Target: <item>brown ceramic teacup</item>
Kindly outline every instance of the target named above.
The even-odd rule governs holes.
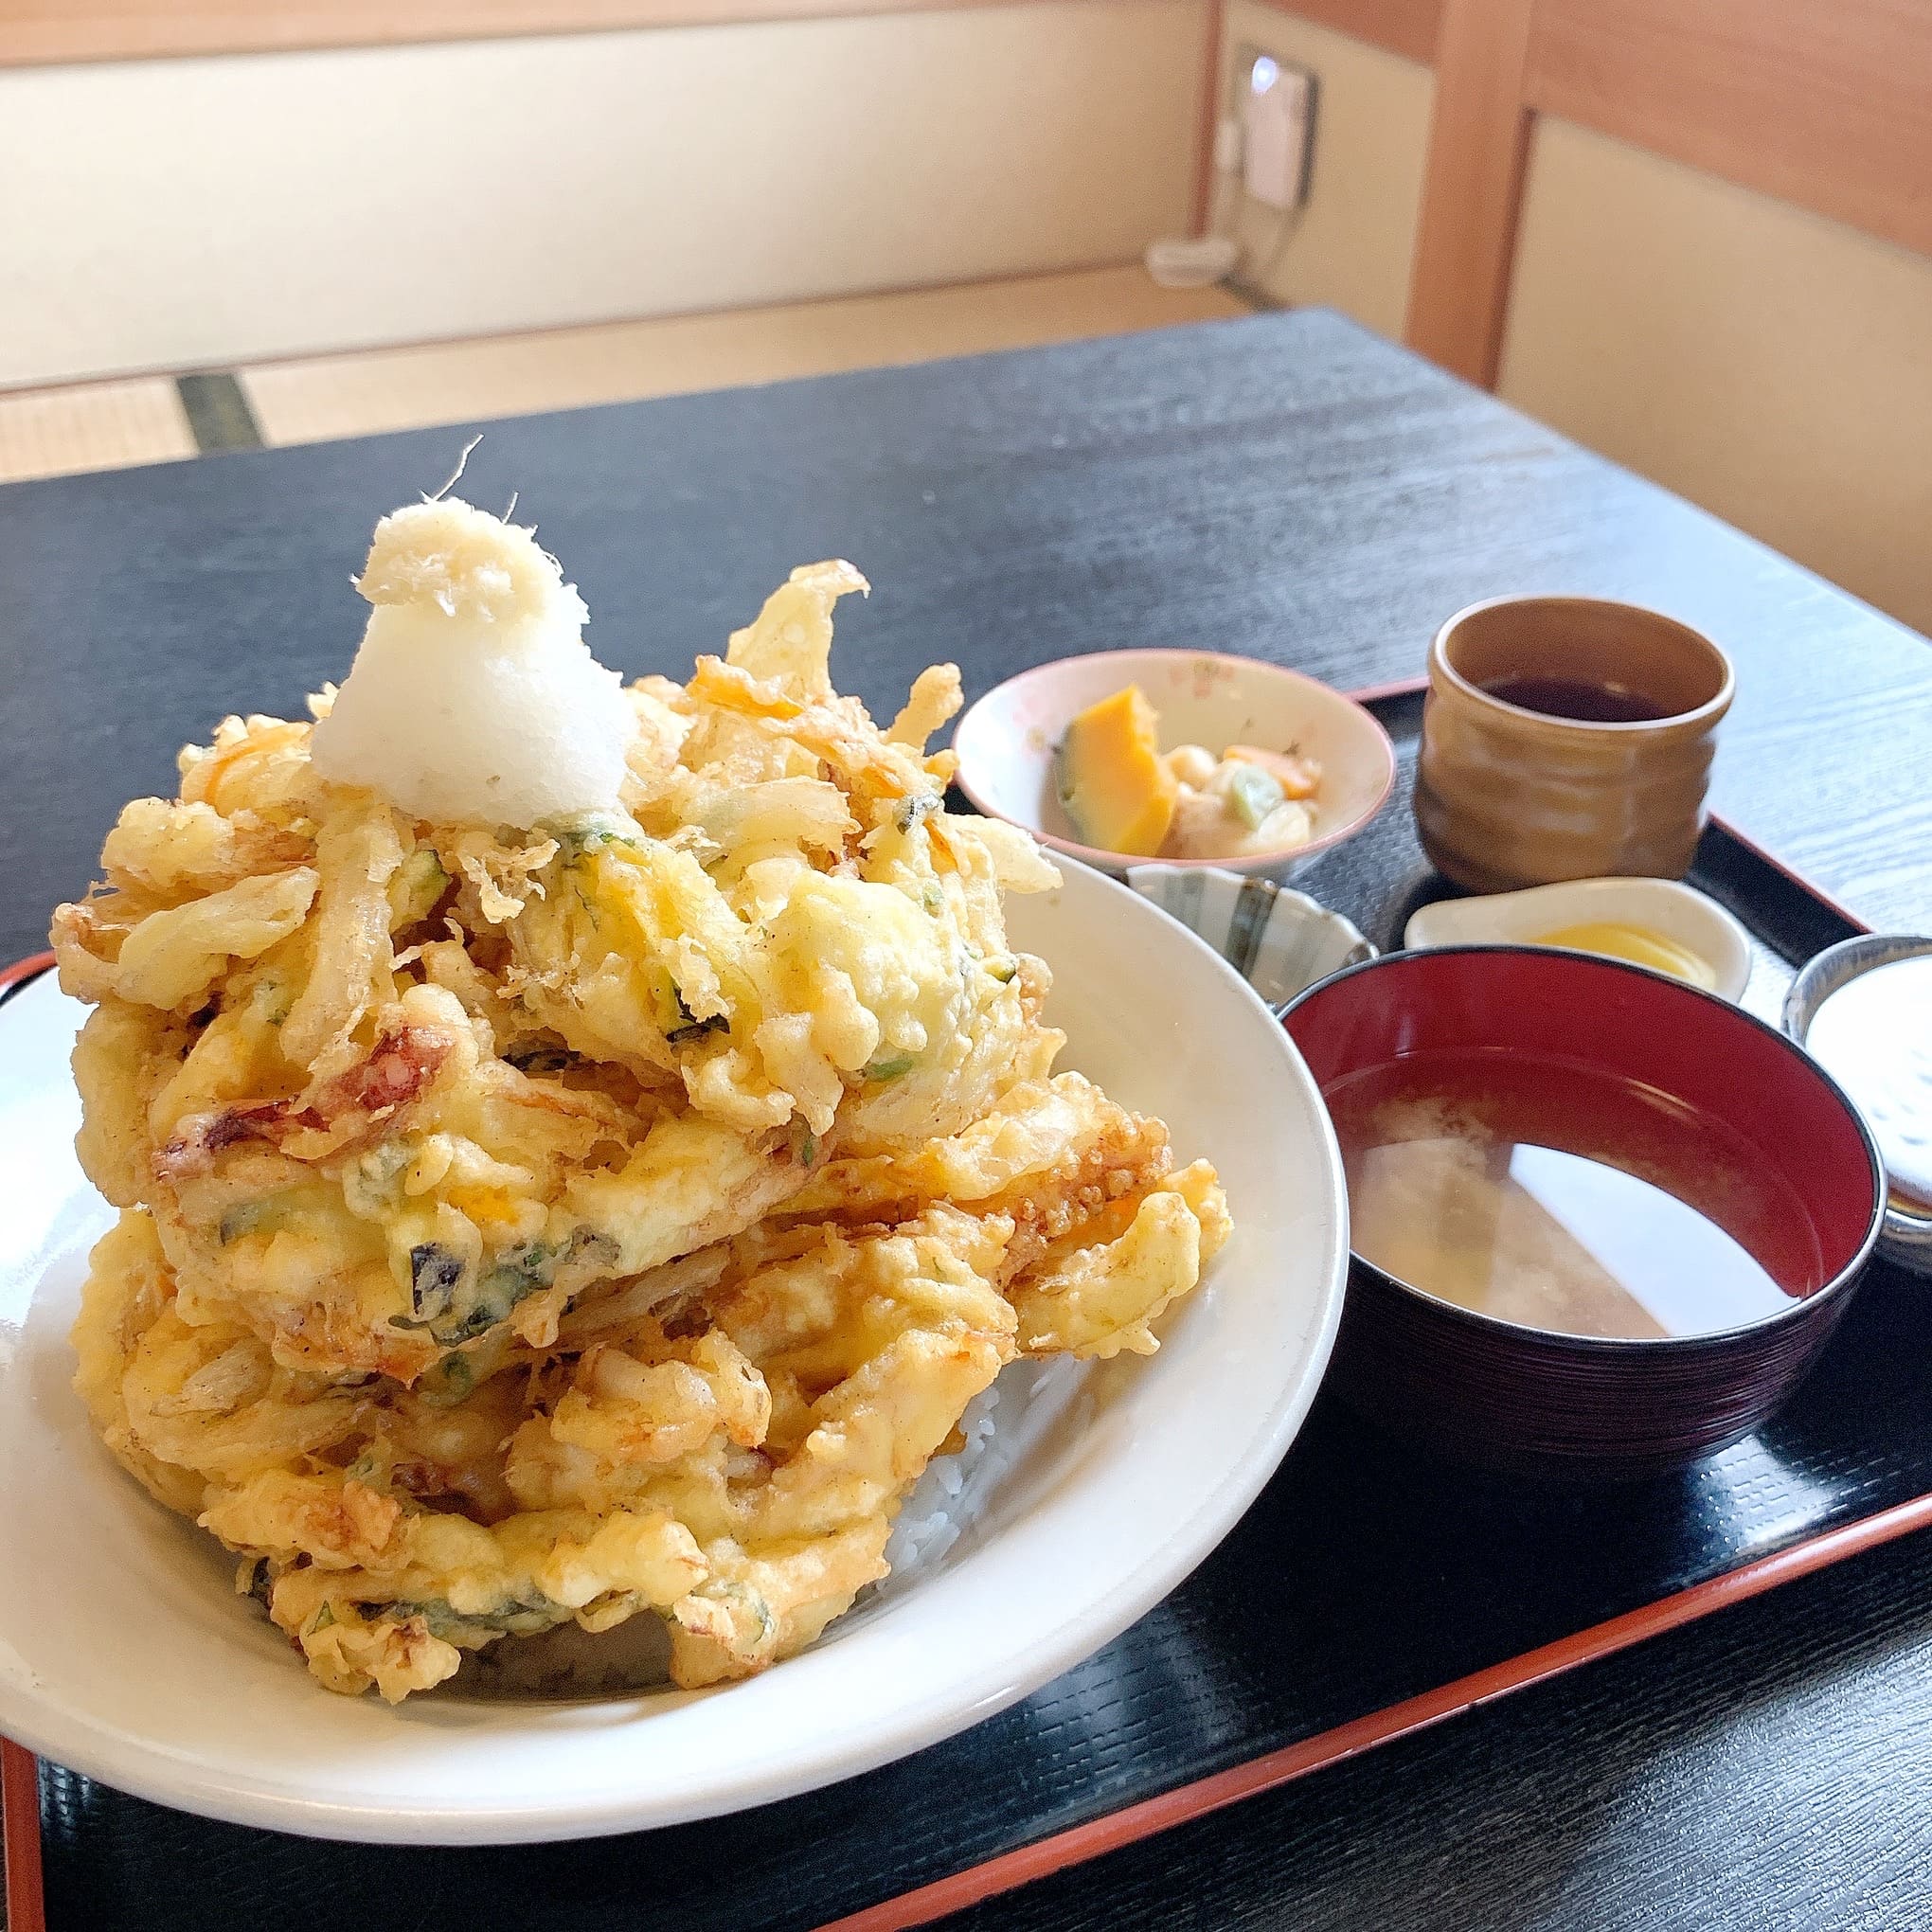
[[[1690,866],[1699,835],[1717,724],[1730,705],[1734,685],[1730,664],[1715,644],[1687,625],[1636,605],[1575,597],[1516,597],[1477,603],[1451,617],[1433,638],[1415,809],[1421,842],[1436,868],[1458,885],[1482,893],[1595,875],[1680,877]]]

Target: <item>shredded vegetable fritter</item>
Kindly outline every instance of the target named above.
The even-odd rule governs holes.
[[[466,1651],[571,1622],[596,1633],[650,1611],[669,1626],[673,1681],[694,1687],[748,1674],[801,1648],[879,1577],[893,1512],[975,1398],[1020,1354],[1151,1352],[1161,1311],[1191,1289],[1229,1225],[1211,1168],[1176,1166],[1164,1129],[1053,1065],[1062,1038],[1040,1022],[1047,968],[1007,945],[1001,892],[1050,887],[1056,875],[1023,832],[943,809],[951,757],[922,747],[960,701],[954,669],[928,670],[886,730],[829,681],[832,603],[865,581],[842,562],[801,568],[686,687],[649,677],[623,693],[635,720],[609,803],[513,826],[465,808],[468,797],[569,796],[554,770],[570,721],[552,705],[542,774],[512,771],[515,705],[543,707],[546,613],[564,612],[572,652],[582,609],[528,534],[451,500],[404,510],[382,526],[364,583],[395,651],[421,650],[437,684],[474,675],[441,737],[396,699],[392,753],[375,700],[360,696],[353,756],[327,751],[331,690],[311,701],[319,724],[230,718],[182,758],[180,796],[131,803],[104,843],[104,885],[54,918],[63,987],[94,1006],[76,1050],[82,1164],[121,1217],[96,1250],[76,1334],[80,1388],[110,1449],[157,1497],[216,1535],[324,1686],[398,1699],[452,1676]],[[322,771],[383,772],[411,780],[350,785]]]

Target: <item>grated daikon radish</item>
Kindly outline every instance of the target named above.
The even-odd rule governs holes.
[[[413,816],[438,822],[529,828],[543,821],[616,809],[636,716],[617,675],[596,662],[581,635],[588,611],[532,533],[452,497],[402,508],[379,523],[358,589],[374,607],[350,672],[313,732],[313,767],[328,781],[373,788]]]

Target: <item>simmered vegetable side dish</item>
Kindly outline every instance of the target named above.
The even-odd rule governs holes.
[[[1087,707],[1072,720],[1058,749],[1056,762],[1060,799],[1082,844],[1122,855],[1197,861],[1283,851],[1307,844],[1314,835],[1320,763],[1303,753],[1229,744],[1218,759],[1199,744],[1183,744],[1164,754],[1158,749],[1158,715],[1138,686],[1132,684]]]
[[[1053,1065],[1063,1037],[1040,1022],[1047,968],[1007,945],[1001,892],[1047,888],[1056,876],[1022,832],[942,809],[950,760],[921,747],[959,703],[953,668],[928,670],[885,731],[829,680],[832,605],[864,581],[844,563],[801,568],[686,687],[650,678],[625,690],[581,643],[582,606],[528,533],[446,500],[402,510],[380,527],[361,586],[376,608],[351,677],[313,701],[316,724],[232,717],[182,759],[180,796],[131,803],[104,845],[104,886],[54,920],[63,986],[95,1007],[76,1050],[84,1167],[121,1215],[96,1251],[76,1335],[80,1387],[109,1447],[158,1497],[214,1533],[325,1686],[397,1699],[451,1676],[467,1650],[572,1621],[594,1633],[651,1611],[671,1629],[672,1678],[689,1687],[750,1673],[800,1648],[879,1576],[893,1512],[973,1399],[1018,1354],[1151,1352],[1161,1313],[1191,1289],[1229,1225],[1212,1169],[1176,1166],[1164,1129]]]

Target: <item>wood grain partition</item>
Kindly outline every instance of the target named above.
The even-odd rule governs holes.
[[[911,11],[945,7],[1026,4],[1026,0],[0,0],[0,67],[370,45]]]
[[[1530,134],[1525,82],[1534,0],[1446,0],[1436,62],[1436,96],[1422,213],[1412,267],[1406,339],[1411,347],[1456,372],[1492,387],[1500,356]]]
[[[1264,0],[1264,5],[1334,29],[1424,64],[1435,60],[1445,0]]]
[[[1411,286],[1406,339],[1443,366],[1485,386],[1494,385],[1504,335],[1515,234],[1534,116],[1554,115],[1923,253],[1932,253],[1932,0],[1446,0],[1436,57],[1437,93],[1422,224]]]
[[[1528,106],[1559,116],[1924,253],[1932,253],[1932,0],[1536,0],[1526,79]]]
[[[1467,379],[1493,387],[1502,351],[1516,231],[1536,116],[1566,119],[1922,253],[1932,254],[1932,0],[1265,0],[1267,4],[1436,68],[1436,104],[1405,335],[1409,344]]]

